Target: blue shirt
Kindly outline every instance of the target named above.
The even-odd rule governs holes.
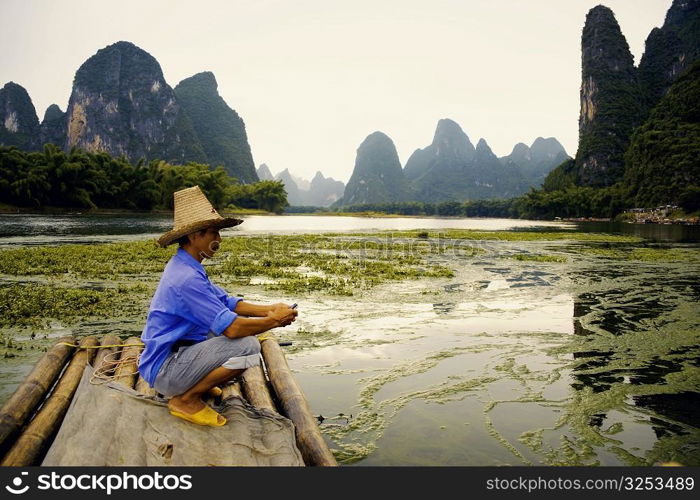
[[[197,342],[206,340],[209,332],[219,335],[236,319],[237,314],[233,312],[241,298],[228,296],[223,289],[211,283],[202,265],[181,247],[167,264],[151,303],[146,324],[141,337],[145,345],[139,361],[139,371],[144,379],[152,386],[163,363],[172,350],[173,344],[178,340]]]

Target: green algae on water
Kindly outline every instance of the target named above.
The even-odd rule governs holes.
[[[517,254],[513,255],[508,255],[504,258],[512,259],[520,261],[539,262],[549,262],[564,263],[568,261],[567,257],[554,255],[532,254]]]
[[[384,234],[396,238],[413,238],[426,240],[435,239],[487,240],[494,241],[551,241],[566,240],[586,242],[624,242],[633,243],[642,241],[641,238],[631,236],[615,235],[599,233],[586,233],[561,231],[557,232],[517,231],[503,231],[495,230],[491,231],[455,229],[388,231],[373,233],[352,233],[356,236],[375,236]]]
[[[132,275],[139,276],[152,273],[160,273],[169,259],[174,253],[174,248],[165,249],[159,248],[151,241],[133,242],[87,245],[40,246],[36,247],[0,250],[0,274],[17,275],[44,275],[64,278],[68,276],[86,278],[115,278],[120,275]]]
[[[559,465],[594,465],[602,463],[645,465],[671,460],[693,465],[700,463],[700,431],[680,412],[667,411],[667,400],[684,409],[684,398],[700,392],[700,333],[697,247],[642,244],[635,238],[575,233],[498,232],[421,230],[389,233],[226,237],[216,258],[203,263],[213,280],[231,291],[254,293],[266,299],[279,291],[297,296],[325,297],[336,309],[358,303],[370,310],[369,321],[380,320],[386,302],[406,301],[419,305],[415,327],[390,325],[379,339],[368,339],[355,328],[363,323],[347,315],[330,313],[296,331],[282,329],[278,338],[295,342],[285,352],[321,364],[302,367],[313,376],[339,377],[356,383],[357,394],[346,395],[323,401],[335,411],[353,412],[346,424],[326,423],[320,425],[340,463],[360,462],[382,446],[395,446],[411,454],[412,443],[392,443],[391,429],[401,411],[420,409],[438,416],[430,425],[442,424],[450,438],[466,417],[448,413],[455,408],[476,411],[469,438],[482,434],[478,446],[498,457],[507,452],[519,463]],[[103,245],[73,245],[0,251],[0,272],[5,282],[37,281],[12,285],[45,288],[18,290],[0,300],[1,316],[12,315],[11,325],[25,324],[35,329],[48,316],[64,325],[83,322],[89,330],[95,319],[116,315],[145,319],[149,299],[174,248],[163,250],[146,241]],[[522,314],[488,306],[490,300],[523,301],[525,317],[538,319],[538,308],[556,295],[569,297],[560,331],[521,331],[520,327],[475,327],[473,335],[459,326],[494,315],[494,325]],[[547,278],[548,287],[487,290],[476,285],[495,274],[511,285],[522,271]],[[433,305],[446,295],[444,285],[453,281],[466,284],[449,294],[456,307],[449,316],[433,316]],[[7,327],[1,339],[10,355],[25,356],[27,343],[45,346],[46,342],[23,342]],[[346,350],[358,355],[377,350],[348,364],[333,356]],[[454,328],[453,334],[438,333],[436,347],[429,343],[434,329]],[[531,404],[543,417],[529,417],[526,402]],[[17,305],[9,303],[15,295],[27,297]],[[45,299],[47,310],[29,307]],[[427,285],[436,297],[421,296]],[[409,280],[427,280],[419,285],[405,286]]]
[[[578,253],[614,260],[649,262],[683,262],[700,264],[700,250],[693,248],[678,248],[630,247],[627,246],[623,247],[585,247],[578,249]]]
[[[139,300],[147,297],[142,286],[123,286],[112,289],[99,290],[30,284],[0,286],[0,326],[22,326],[45,327],[51,319],[58,319],[67,325],[91,317],[105,317],[120,313],[138,314],[143,305]]]

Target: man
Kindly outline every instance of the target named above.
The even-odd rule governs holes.
[[[286,326],[295,320],[297,311],[285,304],[255,305],[230,296],[221,288],[211,283],[201,263],[206,258],[212,258],[218,249],[221,240],[219,229],[239,225],[243,220],[221,217],[197,186],[179,191],[174,194],[174,228],[159,238],[158,244],[164,248],[177,241],[179,245],[177,252],[167,264],[151,303],[146,325],[141,337],[145,346],[139,362],[139,371],[145,380],[160,393],[169,398],[168,407],[172,415],[200,425],[223,426],[227,420],[203,402],[202,396],[208,393],[215,395],[221,394],[219,385],[239,375],[247,368],[259,364],[260,343],[255,336],[272,328]]]

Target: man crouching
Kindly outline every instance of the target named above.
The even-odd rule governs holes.
[[[145,347],[139,362],[139,372],[149,385],[169,400],[168,407],[172,415],[199,425],[224,426],[227,420],[203,402],[202,398],[205,394],[220,395],[222,390],[218,386],[239,375],[246,369],[259,363],[260,343],[255,336],[272,328],[286,326],[294,322],[298,312],[285,304],[263,305],[250,304],[228,294],[210,281],[201,263],[215,254],[221,241],[219,230],[243,223],[240,219],[221,217],[197,186],[174,193],[174,229],[164,234],[157,242],[164,248],[177,241],[180,247],[166,266],[150,306],[146,324],[141,337]]]

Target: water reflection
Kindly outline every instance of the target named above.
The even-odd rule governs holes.
[[[698,427],[700,423],[700,393],[696,392],[683,392],[676,394],[642,395],[633,397],[634,402],[637,406],[644,407],[651,410],[672,420],[686,424],[693,427]],[[681,435],[689,433],[682,426],[675,425],[668,421],[652,417],[652,421],[655,432],[659,438],[669,434]]]
[[[438,229],[509,230],[551,230],[555,229],[570,230],[575,227],[568,223],[509,219],[467,218],[410,218],[400,217],[382,218],[292,215],[284,216],[269,216],[251,215],[244,216],[245,224],[231,231],[247,233],[274,232],[287,233],[338,231],[389,230]],[[0,238],[24,236],[109,235],[161,233],[172,228],[172,214],[107,214],[101,215],[74,213],[59,215],[29,214],[0,214]]]
[[[576,222],[577,230],[584,232],[595,232],[626,235],[639,237],[646,240],[655,241],[692,242],[700,242],[700,226],[696,225],[642,224],[634,224],[614,222]]]

